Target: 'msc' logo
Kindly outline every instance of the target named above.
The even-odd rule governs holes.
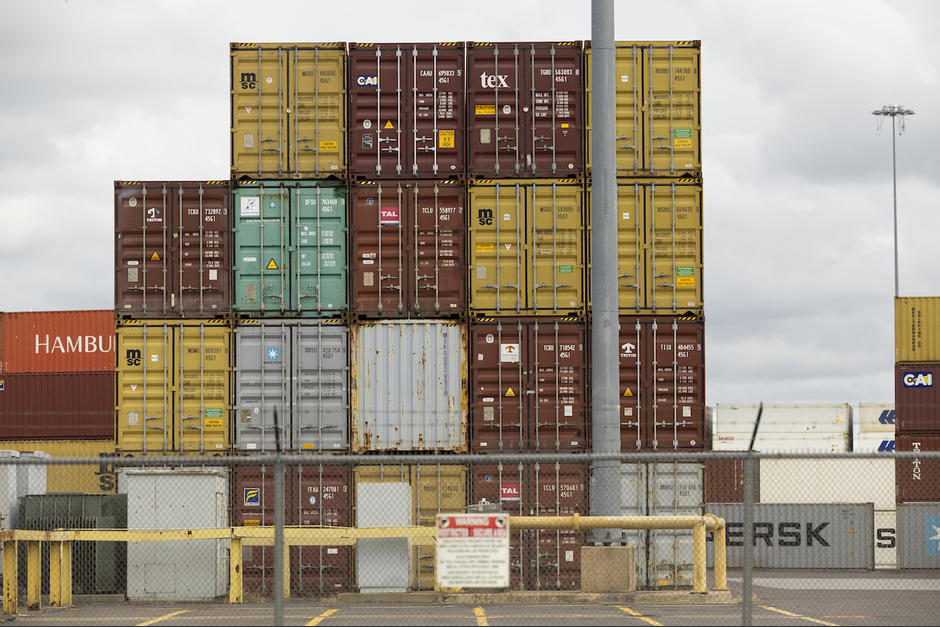
[[[933,386],[931,372],[908,372],[903,375],[902,380],[904,387],[921,387],[932,388]]]
[[[244,502],[245,506],[260,506],[260,488],[244,488]]]
[[[374,75],[359,75],[356,80],[357,86],[378,86],[378,77]]]

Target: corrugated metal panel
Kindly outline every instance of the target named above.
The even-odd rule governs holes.
[[[71,311],[0,312],[0,374],[52,372],[111,372],[114,368],[114,310],[75,310]]]
[[[467,425],[465,421],[467,410],[467,331],[464,325],[445,322],[390,321],[352,326],[351,392],[351,447],[354,452],[386,450],[441,450],[458,452],[467,450]]]
[[[576,464],[556,464],[526,465],[476,465],[471,470],[471,503],[499,503],[504,511],[513,515],[583,515],[589,512],[589,479],[583,466]],[[580,549],[583,534],[558,530],[516,530],[510,534],[510,584],[512,589],[577,589],[580,585]]]
[[[897,502],[927,502],[940,501],[940,459],[922,459],[918,457],[896,460]],[[925,452],[940,451],[940,433],[922,434],[898,434],[895,439],[897,452]]]
[[[853,437],[853,452],[864,453],[892,453],[895,449],[895,438],[893,430],[892,432],[863,432],[858,434]]]
[[[895,501],[895,464],[893,459],[760,459],[760,501],[767,503],[803,503],[872,502],[877,510],[893,509]]]
[[[280,450],[348,450],[348,328],[336,320],[326,321],[271,320],[267,321],[244,321],[234,329],[235,356],[235,448],[245,451],[277,451],[274,411],[278,411]]]
[[[784,568],[817,569],[823,568],[872,569],[874,565],[873,548],[873,527],[874,509],[871,503],[855,504],[808,504],[804,503],[782,504],[759,503],[754,506],[754,568]],[[743,551],[743,505],[707,503],[705,510],[727,520],[727,564],[728,568],[741,568]],[[708,566],[712,565],[712,556],[709,550]]]
[[[849,452],[851,448],[851,434],[799,434],[759,433],[754,442],[753,450],[765,452]],[[744,451],[748,450],[751,438],[751,432],[731,433],[715,432],[713,439],[712,451]]]
[[[114,439],[114,392],[115,376],[113,372],[88,372],[84,373],[70,373],[14,374],[0,375],[0,416],[4,416],[0,424],[0,437],[7,439],[58,439],[63,438]]]
[[[895,299],[895,361],[899,363],[940,362],[940,297],[901,297]]]
[[[345,43],[231,43],[231,162],[232,178],[344,178],[346,170],[346,60]]]
[[[346,215],[346,188],[336,183],[279,181],[262,183],[250,182],[240,183],[234,192],[234,269],[235,294],[233,308],[240,315],[306,316],[319,317],[333,315],[347,308]]]
[[[470,374],[471,378],[470,411],[471,449],[477,452],[536,451],[584,451],[589,443],[587,418],[588,368],[586,328],[584,323],[572,320],[500,319],[495,322],[471,323]]]
[[[57,465],[46,465],[46,484],[48,492],[112,493],[116,491],[116,480],[113,465],[101,463],[102,464]],[[112,456],[116,453],[114,440],[76,440],[12,440],[0,441],[0,450],[31,451],[42,451],[54,458],[66,457],[89,458],[104,456]]]
[[[898,504],[897,511],[898,546],[897,555],[899,569],[935,569],[940,568],[940,522],[940,501],[930,503],[912,503]]]
[[[758,433],[773,433],[791,435],[814,434],[837,435],[852,432],[852,407],[846,403],[764,403]],[[758,403],[718,403],[715,407],[715,434],[727,434],[752,433],[759,407]]]
[[[465,172],[465,83],[464,79],[465,43],[349,43],[349,58],[350,176],[368,178],[463,177]]]
[[[378,317],[430,316],[440,317],[464,314],[466,309],[466,252],[465,187],[452,181],[425,181],[413,183],[366,181],[351,187],[351,303],[350,308],[354,313]]]
[[[896,509],[886,510],[875,510],[874,515],[874,560],[876,569],[896,569],[898,565],[898,530]]]
[[[870,433],[888,433],[893,434],[895,431],[895,403],[860,402],[858,405],[858,414],[857,419],[860,435]]]
[[[933,433],[940,432],[940,363],[917,363],[919,364],[897,365],[895,371],[896,429],[898,433]]]
[[[122,468],[119,472],[120,493],[127,493],[128,529],[156,530],[173,529],[223,528],[228,526],[228,500],[229,486],[227,472],[194,469],[174,470],[136,468]],[[129,600],[210,600],[225,594],[228,581],[228,540],[196,540],[172,542],[127,542],[127,596]]]
[[[701,169],[701,116],[700,41],[621,41],[616,43],[615,72],[616,167],[618,176],[635,176],[645,173],[667,175]],[[588,111],[587,134],[587,157],[589,169],[592,149],[590,81],[592,54],[590,44],[585,42],[585,77]]]
[[[646,449],[704,449],[706,440],[704,415],[705,395],[704,322],[694,316],[684,317],[620,317],[620,342],[619,361],[620,369],[621,447],[623,451]]]
[[[581,315],[584,308],[584,231],[583,184],[569,179],[545,181],[505,180],[477,181],[469,185],[470,219],[470,310],[481,315]]]
[[[618,293],[620,312],[638,314],[676,314],[686,312],[701,314],[703,306],[702,180],[692,176],[674,179],[618,179],[617,211],[618,219]],[[591,231],[589,227],[586,256],[591,260]],[[592,196],[589,188],[586,215],[589,223],[591,218],[590,204]],[[590,291],[590,269],[587,274],[586,285]]]
[[[115,312],[118,316],[135,318],[179,316],[212,318],[228,315],[231,309],[230,273],[231,263],[230,229],[230,190],[228,181],[114,181],[115,226]]]
[[[119,355],[117,381],[117,450],[145,452],[176,451],[224,452],[230,450],[230,361],[229,350],[231,330],[221,321],[182,322],[178,321],[121,321],[116,329]]]
[[[583,173],[583,87],[581,42],[493,43],[467,43],[468,175],[472,177],[507,177],[529,176],[550,177],[577,176]]]
[[[705,494],[704,501],[712,503],[741,503],[745,494],[744,479],[744,459],[709,459],[704,462],[704,478]],[[754,479],[752,485],[752,497],[755,503],[760,502],[760,463],[752,464]]]

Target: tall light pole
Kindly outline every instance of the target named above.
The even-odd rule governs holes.
[[[894,260],[895,282],[895,298],[899,296],[898,246],[897,223],[897,197],[896,174],[896,138],[897,130],[902,134],[904,130],[904,116],[914,114],[913,110],[907,109],[900,105],[885,105],[880,110],[876,110],[871,113],[879,117],[879,128],[886,115],[890,116],[892,123],[892,161],[893,183],[894,225]],[[896,128],[896,118],[900,117],[900,121]]]

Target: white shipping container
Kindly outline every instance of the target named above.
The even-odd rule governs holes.
[[[17,496],[20,497],[27,495],[38,495],[45,494],[47,490],[47,470],[48,466],[43,464],[18,465],[17,483],[18,481]],[[19,456],[20,458],[47,459],[52,456],[42,451],[21,451]]]
[[[760,502],[765,503],[874,503],[875,510],[889,510],[895,507],[895,464],[893,459],[861,459],[838,458],[834,459],[760,459]]]
[[[895,403],[859,402],[858,417],[859,433],[889,433],[893,434],[895,431]]]
[[[465,452],[467,448],[467,327],[458,323],[435,321],[383,321],[352,326],[351,385],[351,415],[352,447],[354,452],[389,450],[407,451],[434,450]]]
[[[791,435],[804,434],[852,434],[852,407],[846,403],[764,403],[759,428],[758,435],[771,433]],[[759,403],[734,404],[730,403],[717,403],[715,407],[713,417],[715,434],[740,433],[752,434],[759,408]]]
[[[20,456],[19,451],[9,450],[0,450],[0,529],[14,529],[18,511],[18,466],[3,462]],[[2,569],[2,562],[0,562],[0,569]]]
[[[851,452],[851,433],[833,434],[817,434],[805,433],[799,434],[763,433],[759,432],[752,450],[764,452]],[[749,432],[715,432],[712,441],[712,450],[719,451],[747,451],[753,434]]]
[[[150,530],[222,528],[228,527],[228,473],[221,469],[122,468],[118,474],[118,492],[128,494],[127,513],[127,529]],[[191,540],[163,542],[127,542],[127,599],[176,601],[210,600],[225,594],[228,582],[228,540]]]
[[[872,432],[860,433],[855,436],[853,440],[853,452],[862,453],[891,453],[895,451],[895,437],[893,432]]]

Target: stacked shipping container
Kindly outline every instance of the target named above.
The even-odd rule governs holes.
[[[940,386],[940,297],[902,297],[895,299],[895,351],[896,355],[895,378],[895,448],[899,451],[940,451],[940,395],[934,381]],[[897,460],[897,502],[940,501],[940,461],[915,459]]]

